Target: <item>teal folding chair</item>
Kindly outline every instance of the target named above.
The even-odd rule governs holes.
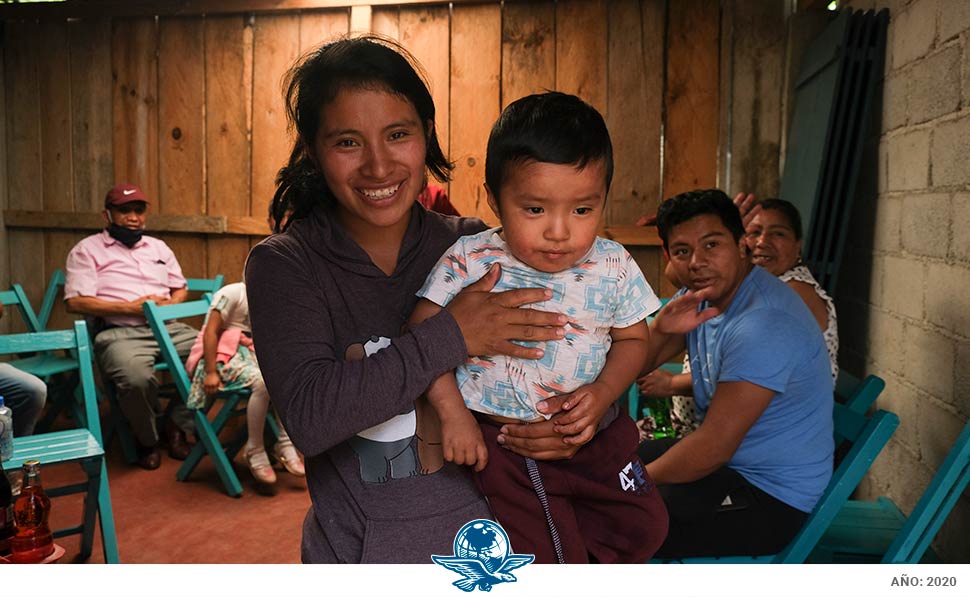
[[[759,556],[730,556],[711,558],[685,558],[674,562],[687,563],[727,563],[731,564],[754,563],[804,563],[821,539],[898,426],[899,420],[895,413],[879,410],[870,416],[854,412],[843,405],[834,404],[834,424],[839,433],[853,442],[852,448],[835,471],[826,489],[802,528],[789,545],[779,554]]]
[[[221,273],[211,278],[187,278],[187,290],[191,292],[213,293],[223,287],[224,277]]]
[[[44,466],[72,462],[79,462],[87,477],[86,482],[66,486],[46,488],[49,496],[55,498],[60,496],[81,493],[85,493],[82,524],[53,531],[54,538],[75,534],[81,534],[80,559],[88,559],[92,550],[96,517],[100,526],[105,562],[118,563],[119,557],[100,427],[91,356],[90,340],[85,322],[77,321],[73,330],[20,334],[0,336],[0,355],[34,351],[74,350],[78,356],[78,364],[86,422],[84,428],[14,438],[14,450],[12,458],[2,463],[5,471],[19,469],[25,461],[36,459]]]
[[[938,562],[939,558],[930,548],[930,544],[970,481],[970,423],[967,423],[911,513],[907,518],[890,498],[882,496],[873,501],[850,501],[845,504],[813,553],[810,561],[828,563],[861,563],[865,562],[902,563]]]
[[[23,356],[9,361],[10,365],[35,376],[50,384],[55,375],[72,372],[78,370],[78,359],[75,351],[40,351],[28,356]],[[45,431],[57,416],[65,407],[69,408],[72,415],[83,425],[84,411],[80,404],[79,386],[72,391],[48,393],[51,406],[37,425],[37,431]],[[45,325],[34,312],[22,287],[18,284],[13,284],[10,290],[0,292],[0,302],[5,306],[15,306],[26,326],[29,334],[46,331]]]
[[[863,415],[870,409],[885,387],[885,381],[880,377],[873,375],[869,375],[861,381],[857,378],[841,369],[835,387],[835,397],[838,402],[845,405],[851,411]],[[843,436],[836,429],[835,438],[837,447],[848,439]]]
[[[220,392],[201,409],[192,410],[197,434],[199,440],[175,476],[180,481],[186,481],[206,453],[212,458],[217,472],[228,494],[233,497],[241,497],[243,488],[230,462],[242,444],[241,440],[234,442],[228,449],[224,449],[219,440],[218,435],[232,417],[245,414],[245,400],[249,395],[249,390],[230,392]],[[162,358],[172,376],[178,398],[187,403],[191,385],[188,375],[176,350],[165,324],[171,320],[207,314],[210,305],[208,300],[204,299],[172,305],[158,306],[152,300],[142,304],[148,322],[161,349]],[[222,404],[211,423],[207,417],[208,412],[217,401]]]
[[[106,431],[106,445],[110,445],[116,436],[122,449],[123,457],[127,463],[134,464],[137,460],[137,449],[135,440],[127,421],[122,415],[113,383],[105,378],[104,384],[108,401],[110,405],[110,415]],[[224,275],[220,274],[212,278],[186,278],[187,288],[190,292],[201,292],[206,300],[211,299],[211,293],[223,286]],[[51,283],[48,287],[48,294],[58,279],[63,286],[64,277],[63,273],[58,278],[59,269],[52,276]],[[162,359],[155,363],[154,368],[156,372],[169,370],[169,365]],[[169,395],[175,392],[169,385],[164,385],[159,388],[160,395]],[[45,295],[45,307],[47,304],[47,295]],[[55,286],[54,298],[57,293]],[[55,300],[52,296],[51,303]]]
[[[64,272],[59,269],[55,269],[52,274],[45,292],[40,309],[37,316],[41,330],[46,330],[58,296],[65,283],[66,279]]]
[[[863,414],[872,406],[885,387],[885,381],[878,376],[870,375],[861,380],[843,370],[840,370],[835,389],[836,399],[855,412]]]

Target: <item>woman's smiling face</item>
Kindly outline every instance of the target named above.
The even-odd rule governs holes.
[[[321,108],[322,124],[313,149],[329,187],[337,201],[337,217],[351,235],[370,234],[379,229],[406,229],[410,210],[425,182],[426,137],[425,128],[412,104],[403,96],[380,89],[345,88],[330,102]]]
[[[762,209],[754,218],[746,230],[745,241],[748,248],[752,263],[759,265],[777,277],[792,268],[798,263],[802,243],[796,237],[794,229],[786,216],[782,211],[775,209]]]

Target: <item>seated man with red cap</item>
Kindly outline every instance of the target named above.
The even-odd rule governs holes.
[[[155,422],[159,407],[157,395],[158,381],[154,373],[154,364],[161,351],[143,314],[142,304],[150,299],[161,305],[183,302],[187,296],[186,282],[179,264],[171,249],[162,240],[144,235],[148,200],[139,187],[120,183],[108,191],[105,198],[105,229],[80,241],[68,254],[66,266],[65,302],[68,312],[88,315],[94,338],[94,352],[102,372],[115,386],[122,413],[129,423],[138,446],[138,465],[152,471],[160,466],[159,437]],[[172,401],[165,424],[169,456],[184,461],[190,450],[185,433],[193,431],[192,414],[178,401]],[[198,334],[197,330],[181,322],[169,322],[167,326],[178,353],[185,358]]]

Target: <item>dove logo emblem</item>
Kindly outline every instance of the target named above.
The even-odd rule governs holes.
[[[470,592],[477,588],[482,591],[491,591],[492,586],[503,583],[518,581],[511,571],[533,562],[535,556],[531,554],[512,554],[508,536],[501,526],[490,520],[478,519],[466,523],[457,533],[454,542],[454,556],[431,555],[432,561],[463,576],[452,584],[463,591]]]

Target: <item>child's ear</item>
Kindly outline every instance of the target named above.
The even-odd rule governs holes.
[[[498,203],[497,199],[490,188],[487,182],[482,184],[486,192],[488,205],[494,214],[497,218],[501,219],[500,209]]]

